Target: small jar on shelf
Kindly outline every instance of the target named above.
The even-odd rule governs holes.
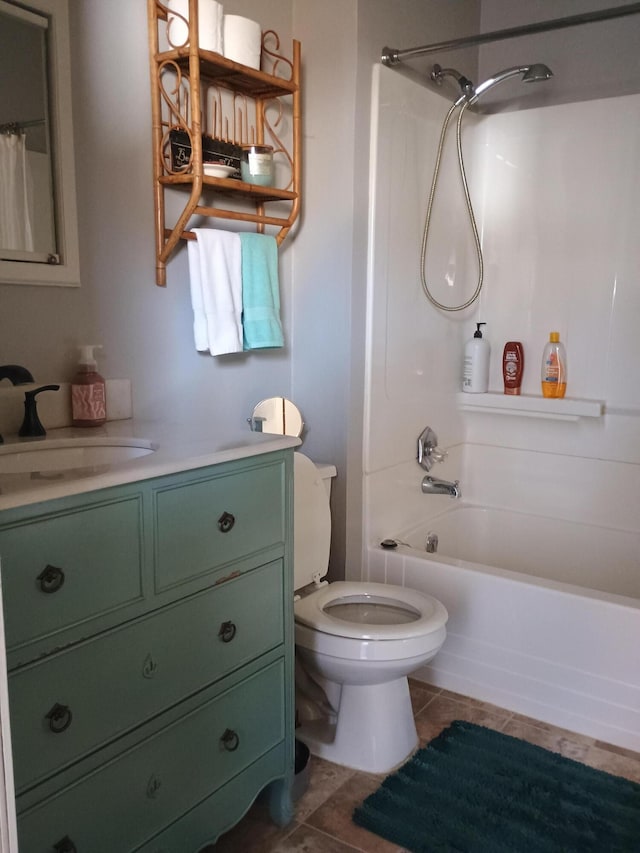
[[[273,186],[274,182],[274,171],[273,148],[272,146],[261,144],[243,145],[241,163],[241,177],[243,182],[263,186]]]

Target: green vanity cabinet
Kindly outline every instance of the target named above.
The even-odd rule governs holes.
[[[293,778],[293,660],[291,503],[292,453],[284,450],[4,511],[0,514],[0,555],[5,613],[11,728],[20,853],[47,853],[54,850],[82,853],[196,853],[239,820],[260,791],[268,786],[273,819],[283,825],[292,818],[290,789]]]

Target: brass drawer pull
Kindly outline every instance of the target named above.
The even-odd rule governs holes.
[[[158,669],[158,665],[156,661],[153,657],[151,653],[148,653],[143,663],[142,672],[144,678],[149,679],[154,678],[156,674]]]
[[[64,732],[70,725],[72,721],[72,712],[68,706],[56,703],[45,716],[49,723],[49,727],[50,731],[56,734]]]
[[[237,632],[236,625],[232,621],[222,622],[218,635],[223,643],[230,643],[234,638]]]
[[[218,528],[222,533],[226,533],[230,531],[233,527],[235,523],[235,518],[232,513],[224,512],[218,520]]]
[[[75,845],[69,837],[70,836],[66,836],[52,846],[56,853],[77,853],[77,849]]]
[[[40,583],[40,590],[44,593],[55,593],[63,586],[65,579],[65,575],[62,569],[48,564],[42,572],[38,575],[37,579]]]
[[[234,731],[230,729],[226,729],[220,739],[223,746],[226,750],[231,752],[237,750],[239,746],[239,738],[238,734]]]
[[[159,794],[162,787],[162,782],[161,778],[157,774],[153,774],[148,781],[147,786],[146,793],[148,798],[156,798]]]

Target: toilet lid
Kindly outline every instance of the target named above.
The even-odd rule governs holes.
[[[325,485],[318,468],[310,459],[300,452],[294,452],[294,589],[299,589],[326,575],[328,570],[331,529],[329,499]]]
[[[447,623],[448,614],[443,605],[436,599],[412,589],[393,585],[370,583],[335,582],[301,599],[294,604],[295,621],[317,631],[338,636],[363,639],[395,640],[423,635],[437,630]]]

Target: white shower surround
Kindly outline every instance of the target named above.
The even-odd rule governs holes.
[[[485,254],[485,285],[477,307],[447,316],[425,303],[418,277],[420,239],[439,131],[449,103],[429,89],[395,71],[376,66],[373,78],[371,192],[364,473],[364,578],[411,585],[445,599],[452,585],[465,593],[462,613],[449,601],[454,631],[425,677],[439,685],[619,744],[639,749],[640,681],[636,666],[640,609],[629,599],[623,633],[608,635],[603,613],[613,614],[605,593],[564,592],[487,571],[426,560],[421,554],[387,555],[377,543],[452,507],[450,499],[422,495],[415,457],[415,437],[429,423],[450,455],[432,474],[461,481],[463,499],[476,505],[639,534],[640,526],[640,337],[633,330],[640,321],[640,243],[640,163],[640,95],[484,116],[472,116],[464,134],[465,159]],[[605,416],[571,423],[459,411],[456,404],[463,344],[477,320],[485,321],[492,350],[490,390],[502,391],[500,360],[505,340],[522,340],[525,350],[523,393],[538,394],[540,353],[550,330],[558,328],[569,349],[569,395],[606,401]],[[508,633],[501,634],[499,620],[490,639],[474,632],[489,601],[510,621],[507,605],[515,588],[522,595],[523,613],[536,601],[568,628],[582,618],[580,633],[595,619],[612,656],[590,668],[571,661],[572,642],[538,653],[523,653],[537,674],[524,674]],[[475,286],[475,272],[463,201],[453,175],[445,167],[430,250],[431,278],[439,299],[448,287],[451,299]],[[634,572],[640,578],[640,553],[636,551]]]

